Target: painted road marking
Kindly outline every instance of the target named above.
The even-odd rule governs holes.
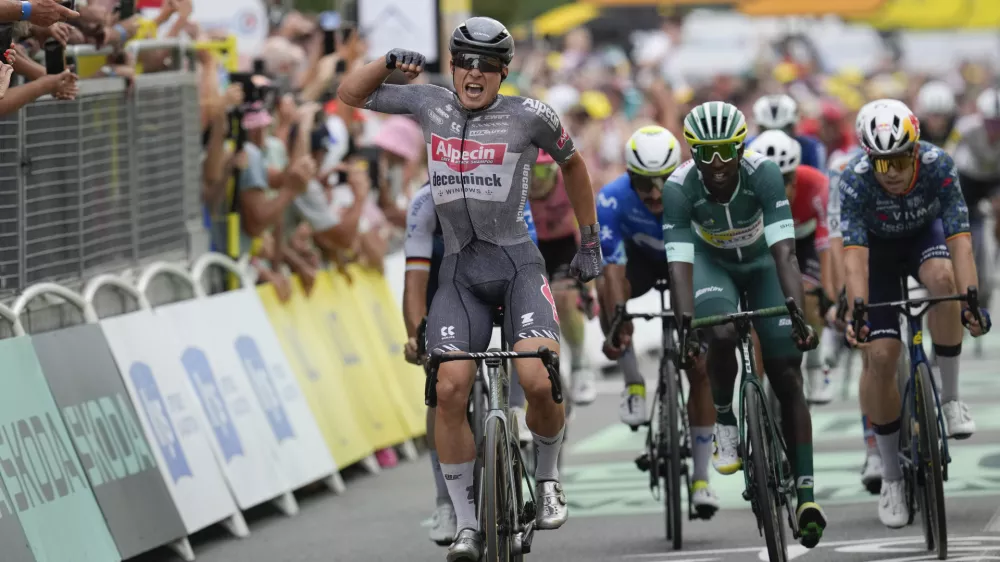
[[[806,549],[798,545],[791,545],[788,550],[789,560],[820,549],[829,550],[842,554],[882,554],[891,556],[884,558],[873,559],[868,562],[915,562],[936,559],[936,555],[927,552],[923,536],[911,536],[901,538],[887,539],[883,538],[850,540],[821,543],[814,549]],[[748,547],[679,552],[671,551],[656,553],[625,555],[624,559],[634,559],[643,562],[688,562],[692,560],[721,560],[725,559],[714,555],[725,555],[757,553],[759,560],[768,560],[765,547]],[[971,562],[979,560],[1000,560],[1000,556],[995,556],[989,551],[1000,545],[1000,537],[970,536],[972,537],[948,536],[949,560]],[[711,558],[681,558],[691,556],[714,556]],[[961,554],[958,558],[952,554]]]
[[[629,427],[619,423],[611,425],[576,443],[570,447],[571,454],[591,454],[629,451],[636,452],[644,450],[647,432],[643,430],[633,433]],[[858,441],[860,450],[863,434],[860,414],[856,411],[828,411],[824,409],[817,409],[812,412],[814,444],[854,439]],[[984,405],[970,407],[970,411],[977,423],[977,431],[981,432],[1000,429],[1000,405]],[[996,386],[995,374],[993,385]]]
[[[661,513],[663,508],[661,502],[654,500],[648,488],[648,474],[639,471],[632,462],[608,462],[566,467],[563,471],[563,483],[573,517],[606,516]],[[872,503],[872,518],[875,518],[875,497],[867,492],[860,482],[860,466],[863,455],[859,452],[825,452],[814,454],[816,481],[815,496],[822,505],[838,505],[862,503]],[[946,498],[978,496],[1000,494],[1000,448],[994,445],[969,446],[953,448],[950,480],[945,483]],[[744,480],[741,473],[725,477],[713,472],[711,483],[723,509],[748,509],[748,503],[742,499]]]
[[[1000,533],[1000,508],[998,508],[984,529],[984,532]]]

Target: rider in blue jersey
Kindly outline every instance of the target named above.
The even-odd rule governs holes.
[[[917,118],[904,103],[895,100],[878,103],[864,113],[860,129],[861,143],[866,153],[853,158],[840,178],[841,207],[840,224],[845,250],[847,301],[884,302],[904,299],[900,281],[905,274],[917,277],[933,297],[948,296],[978,283],[969,229],[969,215],[953,159],[937,146],[919,140],[920,130]],[[865,365],[860,386],[863,411],[871,422],[882,461],[882,481],[877,514],[884,525],[893,529],[907,525],[910,516],[899,458],[900,398],[896,375],[901,348],[899,314],[891,308],[872,309],[858,335],[849,323],[845,331],[851,346],[863,342]],[[941,377],[940,396],[941,410],[949,437],[960,439],[969,438],[976,428],[966,405],[958,399],[959,360],[964,323],[975,337],[988,332],[991,324],[987,311],[981,311],[983,325],[955,300],[934,305],[927,314]]]
[[[822,171],[826,171],[827,157],[827,151],[822,142],[813,136],[805,135],[796,135],[795,130],[799,120],[799,116],[797,104],[794,99],[785,94],[764,95],[756,101],[753,107],[754,120],[760,132],[777,129],[781,130],[798,141],[802,152],[801,164],[815,168]],[[748,147],[755,137],[749,137],[745,140]]]
[[[626,143],[625,152],[628,171],[601,189],[597,198],[597,207],[604,267],[598,283],[602,330],[607,335],[615,308],[633,298],[647,293],[658,280],[666,281],[669,277],[663,239],[663,183],[680,163],[680,144],[670,132],[659,126],[649,126],[637,130]],[[712,455],[715,414],[708,378],[702,361],[687,373],[690,385],[689,414],[692,437],[693,474],[690,494],[697,513],[702,518],[710,518],[719,507],[718,498],[708,485],[708,466]],[[620,328],[618,347],[605,346],[604,353],[610,359],[617,360],[625,378],[620,414],[623,423],[635,429],[647,421],[644,378],[639,372],[635,353],[631,344],[632,324],[628,321]]]
[[[435,209],[429,182],[417,192],[409,205],[404,249],[406,260],[403,313],[409,339],[405,351],[408,360],[417,364],[417,331],[430,306],[437,289],[439,273],[445,250],[441,227]],[[427,418],[427,435],[433,474],[435,478],[437,503],[429,533],[431,540],[442,546],[451,545],[457,531],[456,515],[449,496],[434,442],[434,410],[429,408]],[[509,401],[519,424],[519,434],[523,440],[531,438],[531,434],[525,423],[524,406],[526,402],[524,392],[517,379],[516,370],[512,370]],[[537,246],[538,240],[530,207],[526,200],[523,216],[531,239]]]

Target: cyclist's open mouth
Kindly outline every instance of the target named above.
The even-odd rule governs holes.
[[[725,181],[728,175],[726,172],[716,172],[712,174],[712,178],[717,182],[721,182],[720,183]]]
[[[482,94],[484,90],[484,86],[480,84],[476,83],[470,83],[465,85],[465,93],[471,98],[476,99]]]

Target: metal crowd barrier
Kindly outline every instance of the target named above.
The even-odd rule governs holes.
[[[171,71],[137,75],[130,89],[123,78],[99,78],[79,81],[80,95],[72,103],[45,97],[12,114],[0,118],[0,299],[7,299],[26,287],[44,280],[75,287],[96,274],[136,267],[155,261],[187,260],[192,254],[192,240],[201,228],[200,195],[201,144],[199,94],[194,64],[185,64],[187,56],[176,56]],[[126,49],[134,54],[153,49],[177,49],[179,54],[190,55],[194,50],[186,42],[152,40],[131,42]],[[70,47],[72,56],[105,54],[90,46]]]

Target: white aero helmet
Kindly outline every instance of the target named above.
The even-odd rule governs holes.
[[[775,95],[766,95],[758,99],[753,105],[752,112],[757,126],[762,130],[780,129],[797,124],[799,120],[798,105],[793,98],[785,94],[777,94]]]
[[[986,88],[977,98],[976,103],[977,111],[981,114],[984,119],[1000,119],[1000,92],[994,88]]]
[[[801,163],[801,147],[799,142],[782,131],[778,130],[770,130],[762,133],[749,144],[749,149],[766,157],[777,164],[782,174],[794,172]]]
[[[920,133],[918,120],[908,106],[897,100],[878,100],[861,109],[858,119],[860,144],[870,156],[889,156],[904,153],[913,149],[919,139]]]
[[[637,130],[627,141],[625,147],[625,157],[628,170],[633,173],[641,176],[654,177],[666,176],[672,173],[681,162],[681,152],[679,143],[673,134],[668,130],[659,126],[646,126]]]
[[[930,81],[923,85],[918,92],[915,105],[916,112],[922,115],[949,115],[954,114],[957,110],[957,105],[954,94],[951,88],[947,83],[940,81]]]

